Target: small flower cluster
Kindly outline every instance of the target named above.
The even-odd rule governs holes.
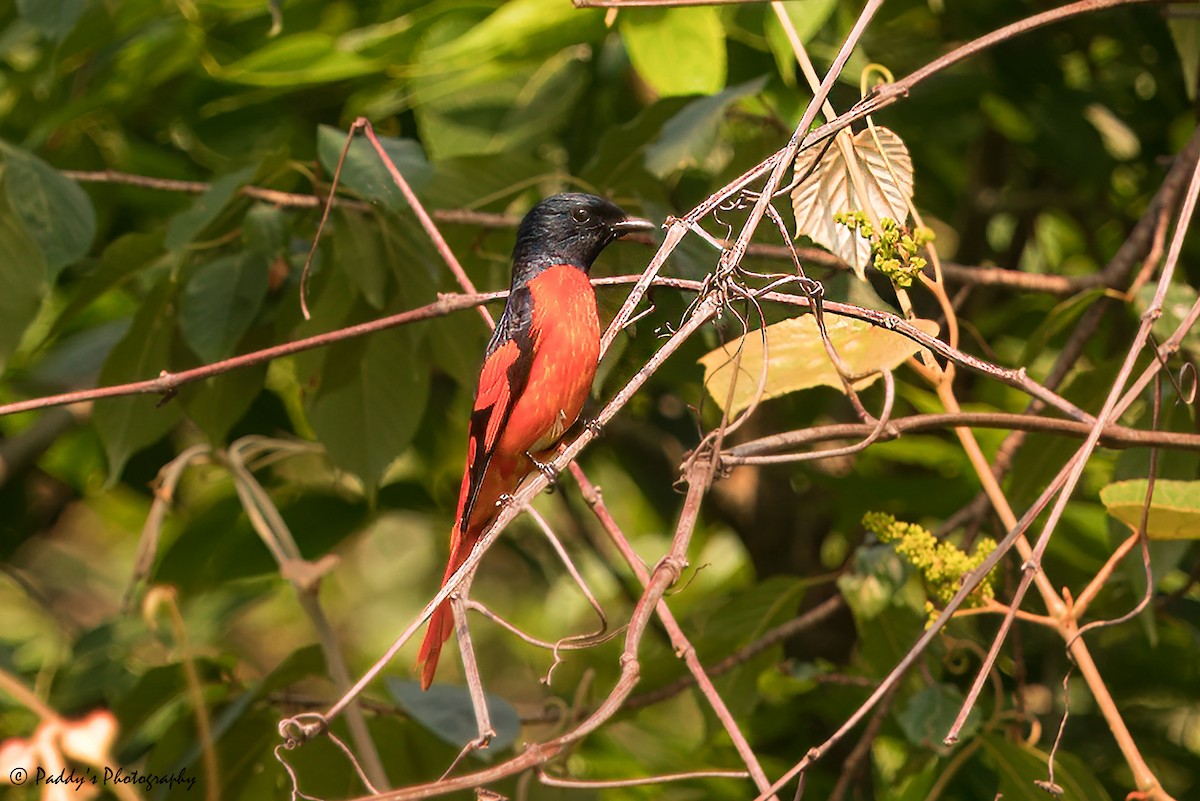
[[[958,590],[965,575],[979,567],[996,547],[995,541],[989,538],[982,539],[977,543],[973,554],[969,555],[951,543],[939,540],[928,530],[918,525],[899,521],[889,514],[869,511],[863,518],[863,526],[883,542],[892,544],[898,554],[920,571],[929,596],[937,602],[927,602],[927,610],[933,618],[939,607],[948,603]],[[964,607],[979,607],[994,598],[994,590],[989,576],[984,578],[966,600]]]
[[[917,255],[917,251],[934,240],[934,232],[927,227],[917,226],[910,234],[904,226],[892,218],[885,217],[880,220],[878,233],[863,211],[847,211],[834,214],[834,221],[852,231],[871,243],[874,266],[900,288],[908,288],[917,274],[927,265],[926,259]]]

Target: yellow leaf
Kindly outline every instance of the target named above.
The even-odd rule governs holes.
[[[810,313],[770,325],[766,329],[769,361],[762,399],[767,399],[819,385],[842,389],[841,380],[821,341],[814,318]],[[897,333],[856,320],[826,315],[826,325],[830,339],[842,360],[853,374],[884,367],[893,369],[921,349],[920,345]],[[705,367],[705,387],[723,409],[728,397],[730,382],[734,378],[733,357],[741,345],[741,359],[730,414],[735,414],[749,406],[754,397],[762,369],[763,347],[761,332],[757,330],[705,355],[698,362]],[[909,321],[921,331],[932,336],[938,333],[938,324],[930,320],[919,319]],[[878,375],[857,381],[855,389],[869,386]]]
[[[871,248],[867,240],[833,220],[835,215],[844,212],[865,211],[879,219],[888,217],[902,224],[907,221],[909,203],[913,195],[913,165],[907,147],[897,134],[886,128],[876,126],[877,141],[868,128],[853,136],[844,131],[828,150],[817,147],[806,150],[796,158],[795,175],[804,179],[791,192],[796,222],[796,236],[805,235],[848,262],[862,279]]]
[[[1200,481],[1190,481],[1158,479],[1155,483],[1147,524],[1147,536],[1153,540],[1189,540],[1200,539]],[[1118,481],[1101,489],[1100,497],[1109,513],[1135,530],[1139,527],[1148,483],[1145,479]]]

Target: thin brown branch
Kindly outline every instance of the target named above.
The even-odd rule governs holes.
[[[1092,427],[1086,423],[1026,414],[975,412],[920,414],[891,420],[879,437],[880,441],[894,440],[904,434],[958,427],[985,428],[1061,434],[1065,436],[1085,438]],[[722,453],[722,460],[725,465],[755,464],[758,456],[787,450],[797,446],[833,440],[851,439],[866,436],[875,428],[872,424],[848,423],[808,428],[772,435],[734,446]],[[1134,429],[1116,424],[1110,424],[1102,429],[1101,444],[1111,448],[1148,447],[1165,447],[1183,450],[1200,450],[1200,435],[1183,433]]]

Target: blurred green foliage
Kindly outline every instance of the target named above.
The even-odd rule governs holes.
[[[610,28],[603,10],[574,8],[568,0],[282,0],[21,0],[0,6],[0,402],[152,377],[420,306],[458,288],[370,148],[357,140],[348,154],[341,191],[370,205],[338,207],[319,244],[308,293],[312,319],[300,315],[299,277],[321,209],[246,196],[246,186],[323,199],[351,122],[365,114],[427,208],[517,215],[554,190],[592,190],[655,219],[686,210],[783,144],[810,97],[779,22],[766,4],[621,12]],[[362,673],[433,595],[462,467],[474,372],[488,333],[475,312],[460,312],[210,379],[167,401],[146,395],[100,401],[72,415],[45,412],[1,418],[0,664],[69,718],[105,706],[121,724],[113,759],[160,772],[201,769],[195,717],[181,666],[194,659],[217,741],[223,799],[289,798],[290,781],[273,756],[278,719],[334,700],[312,627],[250,523],[219,455],[187,470],[176,488],[149,579],[178,588],[189,642],[119,609],[159,470],[192,444],[221,448],[246,436],[311,438],[325,451],[266,463],[257,472],[306,559],[339,555],[320,592],[354,676]],[[1116,251],[1195,125],[1196,24],[1142,6],[1080,16],[1000,44],[932,78],[878,118],[905,141],[915,164],[917,204],[952,261],[1074,276],[1098,271]],[[978,481],[950,432],[914,434],[843,460],[737,471],[713,487],[689,554],[694,567],[668,601],[709,665],[833,593],[848,602],[832,619],[731,669],[715,681],[771,777],[779,775],[844,721],[923,630],[925,594],[914,570],[862,531],[863,512],[886,512],[935,530],[977,493]],[[936,784],[943,798],[1035,798],[1062,707],[1061,679],[1070,666],[1058,637],[1021,625],[959,746],[940,743],[995,627],[977,617],[955,622],[901,686],[850,798],[925,799]],[[1194,542],[1154,551],[1159,599],[1140,620],[1090,636],[1096,659],[1143,754],[1178,799],[1200,793],[1200,602]],[[639,554],[652,565],[667,549],[681,498],[672,489],[681,457],[718,418],[695,359],[741,331],[727,318],[694,338],[654,376],[581,460]],[[551,770],[592,780],[739,766],[738,756],[703,698],[693,690],[620,714]],[[617,676],[620,640],[564,655],[549,687],[538,683],[552,658],[491,625],[473,629],[486,684],[506,716],[523,720],[518,742],[549,738],[561,724],[550,711],[597,702]],[[1044,8],[1040,3],[897,1],[883,6],[830,98],[839,111],[858,100],[860,71],[874,61],[902,76],[951,48]],[[518,519],[484,561],[474,596],[538,636],[553,639],[595,628],[593,615],[534,526]],[[964,349],[1043,378],[1094,291],[1076,301],[978,286],[960,304]],[[370,728],[393,785],[435,780],[458,750],[429,733],[460,732],[461,693],[420,712],[403,690],[413,653],[405,650],[371,692]],[[1096,492],[1115,478],[1146,476],[1145,453],[1099,451],[1045,558],[1055,585],[1081,590],[1126,533],[1105,518]],[[1121,798],[1132,787],[1128,769],[1086,689],[1075,681],[1055,778],[1079,799]],[[638,593],[570,481],[538,501],[618,626]],[[1111,310],[1065,385],[1064,395],[1094,412],[1111,382],[1141,309]],[[512,228],[443,221],[441,231],[481,290],[507,287]],[[644,363],[691,298],[659,288],[653,313],[621,339],[594,392],[605,399]],[[752,437],[852,416],[840,393],[820,387],[767,402],[744,433]],[[286,755],[306,793],[331,799],[363,793],[343,754],[325,739]],[[836,0],[785,4],[819,70],[829,63],[859,8]],[[1075,445],[1032,434],[1005,486],[1018,506],[1033,499]],[[707,780],[600,793],[527,786],[528,797],[747,798],[747,782]],[[965,374],[955,386],[965,409],[1020,412],[1027,400],[1010,388]],[[640,692],[668,684],[686,671],[654,626],[643,643]],[[1138,569],[1113,575],[1091,609],[1096,618],[1122,615],[1142,594]],[[814,269],[829,297],[886,306],[891,289]],[[63,171],[108,171],[198,183],[197,192],[66,178]],[[700,279],[715,263],[709,246],[689,240],[668,263],[667,273]],[[942,410],[928,385],[901,371],[896,414]],[[650,249],[626,242],[607,251],[598,274],[640,273]],[[808,777],[811,797],[829,797],[851,746],[842,745]],[[0,736],[29,736],[37,718],[0,692]],[[1164,472],[1194,480],[1195,457],[1164,453]],[[1199,279],[1194,242],[1181,265],[1183,284]],[[1178,407],[1169,428],[1193,431],[1191,409]],[[996,578],[999,598],[1018,576],[1014,561]],[[612,315],[622,293],[600,290],[601,313]],[[939,315],[932,298],[913,292],[921,316]],[[776,272],[789,264],[753,257],[747,267]],[[712,233],[740,223],[742,212],[723,212]],[[511,756],[512,728],[490,757]],[[990,456],[1002,433],[979,432]],[[1127,421],[1149,425],[1145,403]],[[440,679],[462,681],[448,659]]]

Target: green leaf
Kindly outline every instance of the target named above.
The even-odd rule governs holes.
[[[21,17],[27,22],[40,30],[50,38],[60,41],[72,30],[86,6],[86,0],[17,0],[17,9]]]
[[[0,152],[3,156],[5,188],[9,204],[43,252],[51,283],[62,268],[78,261],[87,254],[95,234],[96,218],[90,198],[75,182],[68,179],[48,164],[29,153],[0,143]]]
[[[46,264],[41,251],[14,213],[4,197],[0,197],[0,367],[16,348],[26,328],[37,314],[46,288]]]
[[[172,584],[185,596],[208,593],[216,587],[226,587],[234,581],[270,576],[275,583],[283,581],[278,576],[279,567],[250,524],[236,496],[226,496],[195,512],[186,520],[178,537],[165,549],[154,571],[153,581]],[[316,559],[328,552],[363,526],[367,516],[366,504],[310,490],[289,502],[276,501],[280,512],[306,559]],[[268,584],[243,582],[239,592],[246,594],[248,599],[266,591]]]
[[[1200,540],[1200,481],[1160,479],[1155,481],[1147,523],[1147,536],[1153,540]],[[1140,525],[1148,484],[1145,478],[1112,483],[1100,490],[1100,497],[1109,513],[1136,531]]]
[[[146,299],[136,315],[128,333],[113,349],[100,373],[100,384],[106,386],[152,378],[168,367],[168,360],[175,319],[173,308],[174,282],[169,278],[160,282]],[[155,442],[175,426],[182,414],[178,403],[159,404],[160,397],[150,395],[136,395],[96,401],[93,419],[104,445],[109,467],[109,484],[115,483],[131,454]]]
[[[785,12],[802,43],[807,45],[815,35],[824,25],[836,8],[838,0],[792,0],[778,4]],[[788,86],[796,86],[796,58],[787,35],[773,8],[765,14],[765,33],[770,48],[775,58],[781,75]]]
[[[767,77],[763,76],[727,89],[717,94],[691,102],[664,125],[659,137],[645,149],[645,165],[650,172],[661,178],[680,169],[701,163],[713,149],[726,110],[741,98],[757,94],[766,85]]]
[[[943,740],[957,716],[964,700],[962,693],[954,685],[939,684],[926,687],[910,698],[896,717],[907,739],[914,745],[932,750],[943,755],[949,754],[953,748],[944,744]],[[967,739],[977,731],[981,722],[980,710],[976,706],[970,712],[960,734],[960,739]]]
[[[389,676],[385,682],[390,695],[417,721],[442,740],[458,748],[479,737],[470,693],[465,687],[435,684],[423,691],[417,682]],[[493,755],[511,747],[520,731],[520,719],[514,707],[504,699],[491,693],[485,695],[488,712],[496,735],[487,750],[474,750],[473,755],[489,761]]]
[[[453,77],[415,83],[417,104],[414,109],[424,141],[428,142],[431,155],[438,160],[464,155],[505,152],[536,147],[566,125],[586,90],[589,80],[589,68],[579,47],[568,47],[543,62],[532,64],[488,63]]]
[[[1034,782],[1048,780],[1048,755],[1040,750],[1011,742],[999,735],[989,734],[980,737],[982,752],[994,766],[1000,783],[996,789],[1006,801],[1044,801],[1051,796]],[[1089,767],[1074,755],[1061,750],[1056,753],[1054,779],[1063,790],[1062,801],[1110,801],[1111,797]]]
[[[1183,72],[1185,89],[1189,98],[1195,100],[1200,74],[1200,18],[1178,16],[1169,18],[1167,23],[1179,54],[1180,64]]]
[[[164,243],[169,250],[179,250],[191,242],[209,225],[216,220],[229,202],[236,196],[242,185],[251,180],[256,171],[256,167],[248,167],[212,181],[208,191],[198,197],[187,211],[177,215],[170,221]]]
[[[375,309],[382,309],[387,301],[386,291],[391,272],[384,250],[384,244],[380,230],[382,223],[378,216],[359,213],[353,210],[339,209],[335,214],[335,232],[333,240],[335,262],[357,288],[365,300]]]
[[[387,65],[382,60],[365,58],[350,49],[330,35],[315,31],[306,31],[277,39],[245,57],[228,65],[216,69],[218,77],[231,82],[263,87],[291,87],[334,82],[376,73]]]
[[[1152,333],[1161,342],[1171,336],[1179,327],[1187,316],[1198,297],[1197,290],[1189,284],[1179,283],[1172,283],[1168,287],[1162,303],[1162,315],[1154,322]],[[1136,294],[1130,308],[1140,317],[1149,308],[1157,289],[1154,283],[1150,282],[1140,288]],[[1190,352],[1194,356],[1200,354],[1200,328],[1192,326],[1184,335],[1181,341],[1181,347]]]
[[[248,410],[263,388],[268,365],[262,364],[237,369],[228,373],[190,384],[181,388],[179,400],[188,416],[205,434],[214,445],[224,444],[229,432]]]
[[[56,320],[51,332],[51,337],[59,334],[96,300],[110,290],[130,280],[135,274],[148,269],[166,256],[163,246],[163,231],[161,227],[151,233],[133,233],[124,235],[112,241],[104,250],[98,262],[90,265],[90,269],[71,287],[72,293],[69,300]]]
[[[769,358],[762,400],[820,385],[843,389],[842,382],[823,345],[813,316],[807,314],[770,325],[765,329]],[[856,374],[883,367],[893,369],[921,349],[917,343],[897,333],[857,320],[828,316],[826,320],[826,328],[831,342],[849,370]],[[732,403],[727,412],[734,414],[748,407],[754,398],[760,377],[763,357],[762,333],[756,330],[705,355],[698,361],[705,369],[705,386],[721,408],[726,405],[731,381],[735,379],[733,359],[740,346],[741,356]],[[914,319],[908,322],[927,334],[936,335],[939,326],[931,320]],[[862,389],[878,379],[877,375],[856,382],[855,387]]]
[[[375,203],[383,203],[394,209],[406,208],[408,204],[377,152],[363,134],[356,134],[343,163],[340,184],[349,189],[365,200]],[[426,186],[432,175],[432,169],[419,143],[412,139],[381,136],[379,140],[384,150],[415,192]],[[348,134],[333,126],[322,125],[318,128],[317,143],[320,162],[329,175],[334,174]]]
[[[182,294],[180,306],[180,331],[184,340],[195,354],[207,362],[214,362],[230,355],[254,319],[266,295],[268,283],[268,261],[259,253],[247,251],[240,254],[223,257],[198,267],[189,280]]]
[[[410,443],[420,422],[430,390],[430,370],[421,357],[420,341],[409,328],[398,328],[335,344],[329,350],[317,390],[309,403],[309,418],[314,429],[336,464],[360,477],[369,491],[373,491],[389,465]]]
[[[717,10],[709,7],[662,9],[626,9],[619,17],[620,32],[635,70],[659,95],[666,96],[715,93],[724,86],[726,78],[726,51],[724,30]]]
[[[602,32],[601,15],[586,13],[555,0],[508,0],[480,22],[472,22],[462,34],[445,39],[426,51],[427,63],[444,72],[478,65],[487,61],[541,59],[560,50],[565,42],[587,41]]]
[[[255,203],[247,212],[243,220],[243,233],[242,240],[246,248],[270,259],[287,252],[287,229],[288,215],[280,208],[263,203]]]

